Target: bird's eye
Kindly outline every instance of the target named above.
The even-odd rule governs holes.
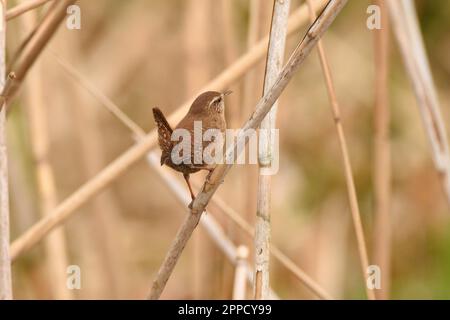
[[[218,107],[222,100],[222,97],[220,96],[215,98],[211,101],[210,106]]]

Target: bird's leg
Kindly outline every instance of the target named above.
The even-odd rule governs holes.
[[[195,196],[193,191],[192,190],[191,183],[189,181],[189,174],[185,173],[183,173],[184,180],[186,180],[186,184],[187,182],[189,189],[190,194],[191,192],[191,198],[192,200],[190,204],[189,202],[188,208],[192,210],[192,208],[194,204]]]
[[[206,180],[209,184],[210,183],[210,179],[214,170],[214,166],[213,168],[206,169],[208,170],[208,174],[206,178]]]
[[[207,184],[211,186],[214,184],[211,181],[211,177],[213,172],[215,168],[216,167],[211,167],[213,168],[208,168],[208,173],[206,177],[205,184]]]
[[[190,193],[192,201],[189,206],[189,208],[192,208],[192,204],[195,199],[195,196],[192,189],[189,179],[189,174],[183,174],[185,180],[188,186]]]

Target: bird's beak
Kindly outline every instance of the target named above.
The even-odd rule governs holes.
[[[222,94],[223,97],[228,95],[232,93],[232,91],[230,90],[228,90],[223,93]]]

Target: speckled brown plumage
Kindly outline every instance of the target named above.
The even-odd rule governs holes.
[[[158,131],[158,142],[162,152],[161,157],[161,165],[166,165],[177,171],[182,172],[188,185],[193,200],[195,198],[189,182],[189,175],[200,170],[212,170],[214,166],[203,162],[199,164],[194,164],[194,121],[201,121],[202,125],[202,134],[209,129],[219,129],[223,134],[226,129],[226,123],[224,115],[224,96],[230,92],[222,93],[214,91],[209,91],[203,93],[196,98],[185,117],[179,122],[175,129],[185,129],[189,131],[191,135],[191,154],[186,156],[190,157],[190,164],[180,163],[182,164],[176,164],[172,162],[171,154],[174,147],[178,142],[171,139],[173,131],[161,110],[157,108],[153,108],[153,113]],[[203,140],[203,151],[211,142]]]

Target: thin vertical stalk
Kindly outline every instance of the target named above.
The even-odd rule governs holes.
[[[9,248],[10,236],[9,209],[8,171],[7,151],[6,130],[6,108],[4,102],[2,102],[0,113],[0,300],[8,300],[12,299],[11,261]],[[5,17],[6,5],[6,0],[1,0],[0,3],[0,91],[3,91],[6,69],[5,65],[6,51],[5,53],[6,23]]]
[[[226,258],[230,261],[233,266],[237,267],[239,262],[245,271],[245,278],[250,285],[253,285],[253,272],[246,261],[239,258],[243,256],[243,252],[239,252],[240,247],[236,247],[232,241],[226,235],[224,230],[212,215],[207,212],[209,214],[201,216],[200,224],[214,244],[220,249]],[[187,206],[191,200],[190,196],[185,187],[176,181],[169,171],[171,169],[165,168],[160,166],[159,159],[155,152],[150,152],[147,156],[147,161],[151,167],[152,166],[168,188],[172,191],[177,200],[183,204],[183,206]],[[279,299],[278,295],[270,288],[270,299]]]
[[[255,289],[254,293],[256,299],[268,299],[269,277],[270,235],[270,202],[271,176],[268,171],[273,166],[273,158],[275,150],[275,127],[277,107],[278,102],[275,102],[272,108],[266,116],[261,122],[259,140],[259,175],[257,199],[256,225],[255,234]],[[264,94],[267,93],[275,82],[281,70],[284,55],[287,29],[287,23],[290,6],[290,0],[278,1],[275,0],[273,10],[268,52],[264,84]]]
[[[49,136],[47,118],[46,105],[41,76],[44,70],[41,62],[37,61],[35,65],[35,69],[30,73],[26,84],[27,88],[26,102],[29,121],[30,139],[33,159],[35,164],[38,195],[41,216],[43,217],[50,212],[57,206],[58,200],[53,169],[49,161]],[[67,248],[65,236],[65,228],[57,229],[45,240],[45,249],[46,255],[45,259],[47,278],[50,284],[51,292],[54,299],[73,299],[73,291],[67,289],[66,285],[68,260]],[[36,22],[37,15],[33,13],[22,17],[21,22],[24,29],[28,30],[32,29]]]
[[[13,58],[9,66],[8,78],[2,91],[2,95],[0,97],[0,104],[5,102],[8,109],[9,101],[14,97],[18,90],[27,73],[51,38],[56,32],[60,23],[63,21],[66,16],[67,7],[74,3],[77,0],[60,0],[52,3],[52,5],[48,10],[40,23],[21,47],[19,54]]]
[[[264,0],[249,0],[249,23],[247,37],[247,47],[250,48],[259,41],[264,28],[269,22],[269,17],[271,6],[270,1]],[[254,220],[254,213],[256,209],[255,200],[257,196],[257,187],[258,176],[256,167],[247,165],[241,168],[246,171],[242,175],[242,186],[243,190],[237,190],[238,194],[241,195],[242,207],[242,211],[250,222]],[[264,68],[263,63],[248,72],[244,81],[243,96],[242,107],[240,111],[240,124],[251,111],[251,109],[258,99],[262,90],[262,82],[257,81],[263,77]]]
[[[339,143],[343,159],[343,163],[347,188],[350,205],[350,209],[355,230],[359,255],[363,278],[366,279],[366,272],[368,271],[369,263],[364,234],[358,202],[357,195],[352,170],[348,149],[341,118],[341,113],[332,78],[330,69],[321,40],[318,40],[317,47],[320,60],[324,75],[329,96],[334,120],[338,136]],[[372,300],[375,299],[374,291],[368,288],[364,280],[364,285],[366,289],[367,297]],[[316,17],[313,9],[311,0],[307,0],[309,6],[311,21],[315,21]]]
[[[375,208],[374,261],[380,268],[381,272],[381,288],[377,293],[378,299],[388,299],[390,287],[391,224],[390,211],[391,178],[390,155],[389,128],[390,118],[388,88],[389,56],[389,20],[385,0],[375,0],[375,4],[379,6],[381,10],[381,29],[374,30],[375,72],[375,95],[374,118],[374,201]]]
[[[436,88],[432,76],[415,9],[413,2],[409,0],[388,0],[387,3],[395,36],[401,53],[406,70],[412,84],[416,97],[422,120],[431,148],[431,152],[435,167],[440,177],[448,203],[450,204],[450,155],[446,127],[441,113]]]

